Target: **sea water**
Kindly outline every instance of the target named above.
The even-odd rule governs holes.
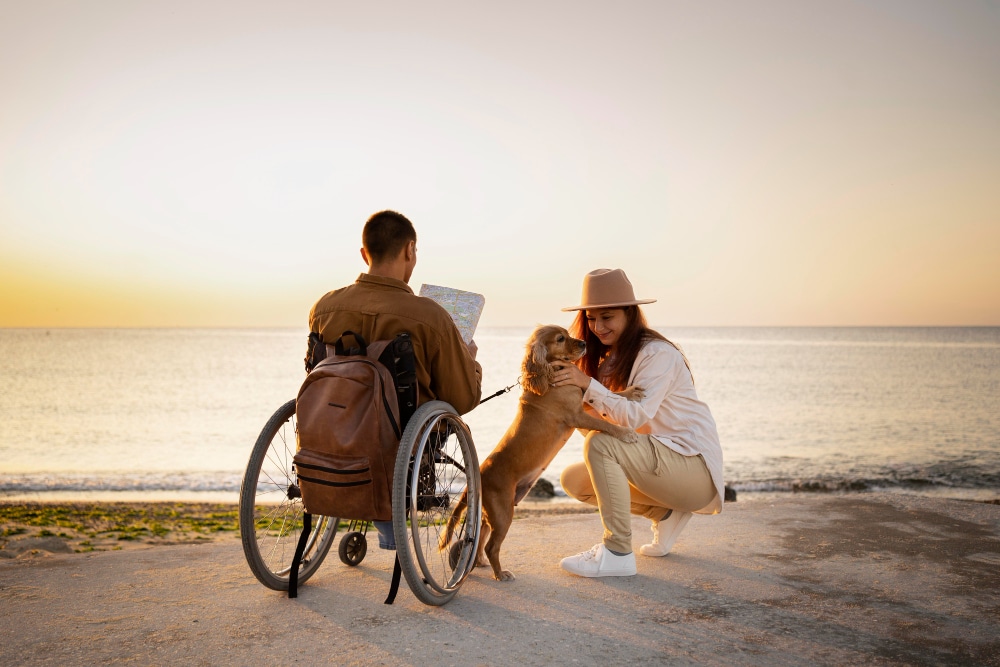
[[[877,489],[982,500],[1000,499],[1000,328],[657,328],[684,349],[691,363],[699,395],[713,410],[724,451],[726,483],[742,493],[842,492]],[[251,447],[271,412],[295,395],[303,376],[306,331],[294,329],[0,329],[0,499],[206,499],[235,501]],[[476,335],[483,372],[483,396],[516,383],[530,328],[481,328]],[[518,387],[465,415],[482,460],[491,450],[516,414]],[[582,436],[574,435],[543,475],[557,486],[561,469],[582,457]]]

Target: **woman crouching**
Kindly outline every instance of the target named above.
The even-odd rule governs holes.
[[[639,306],[656,299],[636,300],[631,283],[622,270],[597,269],[584,277],[581,305],[562,310],[579,312],[570,333],[587,342],[587,353],[574,365],[564,365],[556,371],[554,385],[575,384],[583,389],[584,408],[613,423],[633,428],[639,435],[639,443],[626,443],[602,432],[590,431],[584,441],[584,462],[569,465],[561,474],[561,484],[567,495],[599,508],[604,531],[603,541],[587,551],[561,560],[562,568],[574,574],[589,577],[636,575],[635,558],[632,547],[631,513],[652,519],[652,542],[639,548],[644,556],[665,556],[693,513],[715,514],[721,512],[724,495],[721,446],[714,420],[707,405],[698,399],[688,361],[679,348],[648,326]],[[640,401],[630,401],[612,392],[638,386],[645,394]]]

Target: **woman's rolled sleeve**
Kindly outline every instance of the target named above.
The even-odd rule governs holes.
[[[584,404],[593,409],[597,414],[611,422],[637,430],[653,419],[676,378],[677,372],[676,365],[670,356],[653,354],[637,360],[634,373],[631,378],[631,385],[641,388],[645,394],[641,401],[632,401],[613,392],[601,384],[596,379],[592,379],[583,397]]]

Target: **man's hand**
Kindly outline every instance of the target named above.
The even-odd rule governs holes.
[[[467,348],[475,361],[477,354],[478,350],[479,349],[473,338],[467,345]]]

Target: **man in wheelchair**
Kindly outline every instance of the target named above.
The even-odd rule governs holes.
[[[327,293],[313,306],[309,318],[310,332],[319,334],[325,342],[334,342],[346,331],[358,332],[368,342],[391,339],[401,332],[409,332],[412,341],[416,367],[417,405],[433,400],[446,401],[460,414],[465,414],[478,405],[481,395],[481,365],[475,360],[477,349],[474,341],[466,346],[450,315],[441,306],[430,299],[415,295],[408,284],[416,263],[416,232],[411,222],[401,214],[386,210],[372,215],[363,227],[361,255],[368,268],[353,284]],[[395,548],[391,522],[375,522],[379,535],[379,546],[384,549]]]

